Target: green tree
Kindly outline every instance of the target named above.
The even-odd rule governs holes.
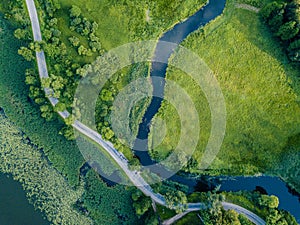
[[[47,78],[42,78],[41,81],[41,86],[44,88],[49,88],[51,84],[51,80],[48,76]]]
[[[239,214],[236,211],[232,210],[227,210],[229,211],[224,210],[223,213],[222,220],[222,224],[239,225],[241,225],[239,218]]]
[[[43,33],[43,37],[45,41],[49,41],[52,37],[52,32],[48,29],[44,29]]]
[[[74,28],[80,25],[82,21],[83,20],[79,17],[76,17],[72,19],[70,25],[71,23],[71,27],[75,27]]]
[[[158,225],[159,223],[159,221],[156,215],[152,213],[145,219],[145,225]]]
[[[65,117],[65,124],[69,126],[70,126],[74,123],[75,119],[73,115],[69,115],[66,119]]]
[[[70,10],[70,16],[73,17],[79,17],[81,14],[81,10],[78,6],[72,5],[71,9]]]
[[[69,38],[70,43],[75,47],[79,46],[80,42],[79,38],[75,37],[77,36],[73,36]]]
[[[25,29],[19,28],[14,31],[14,35],[17,39],[21,39],[25,40],[26,38],[26,41],[29,37],[29,34],[27,29]]]
[[[131,196],[134,201],[136,201],[141,197],[144,195],[139,189],[135,189],[134,193],[133,191],[131,195]]]
[[[269,214],[267,218],[266,219],[266,225],[276,225],[279,223],[276,223],[280,220],[281,216],[280,213],[276,210],[275,209],[271,209],[269,212]]]
[[[60,102],[58,102],[55,106],[55,111],[58,112],[64,112],[62,111],[66,110],[66,105],[64,103]]]
[[[48,25],[51,27],[56,27],[58,22],[58,19],[57,18],[53,18],[48,21]]]
[[[37,85],[38,83],[38,79],[34,73],[34,70],[30,69],[27,69],[25,73],[25,83],[28,85]]]
[[[171,192],[167,192],[165,196],[166,204],[168,208],[175,209],[176,212],[179,213],[183,212],[186,209],[187,205],[187,198],[185,194],[183,192],[179,191],[169,191]]]
[[[238,217],[241,224],[242,225],[253,225],[253,224],[248,218],[241,214],[240,213]]]
[[[60,131],[59,134],[63,135],[67,140],[75,140],[75,136],[74,131],[72,126],[67,126],[63,127]]]
[[[129,159],[128,165],[129,163],[129,169],[134,170],[139,170],[141,166],[140,162],[139,161],[136,157],[131,157],[133,158]]]
[[[299,31],[299,27],[298,27],[296,22],[294,21],[290,21],[285,23],[281,26],[276,34],[278,36],[283,40],[288,40],[293,38],[297,35]]]
[[[100,95],[101,100],[108,102],[110,102],[114,100],[113,94],[110,90],[106,89],[103,89]]]
[[[288,50],[291,51],[296,49],[300,49],[300,39],[298,39],[290,43]]]
[[[267,195],[262,195],[259,199],[259,205],[261,205],[261,206],[273,209],[278,207],[279,203],[279,201],[278,197],[277,197],[273,195],[269,196]]]
[[[51,86],[54,91],[58,91],[63,89],[66,85],[67,83],[67,79],[64,79],[63,77],[51,74],[50,78],[51,80]]]
[[[86,69],[82,68],[79,68],[76,70],[76,74],[82,77],[87,77],[85,76],[89,73],[88,72]]]
[[[19,51],[18,49],[18,54],[24,57],[24,59],[28,61],[32,61],[34,58],[32,51],[28,48],[26,47],[20,47]]]
[[[136,214],[139,218],[140,217],[146,213],[149,209],[151,206],[151,199],[149,197],[143,196],[144,197],[140,197],[139,200],[138,200],[133,203],[134,209],[135,207]]]
[[[47,104],[45,105],[41,105],[40,108],[41,112],[41,116],[47,120],[45,121],[50,121],[54,119],[54,117],[55,113],[54,113],[51,105]]]
[[[47,100],[45,98],[41,97],[37,98],[34,100],[36,104],[41,105],[42,105],[46,104]]]
[[[209,213],[214,217],[217,218],[222,214],[222,201],[224,201],[224,196],[219,194],[208,192],[207,195],[207,205],[209,209]]]
[[[260,10],[260,15],[264,21],[269,22],[269,20],[277,15],[282,14],[285,6],[285,4],[276,2],[277,1],[274,1],[268,4]]]
[[[80,45],[78,49],[78,54],[81,55],[87,55],[88,49],[87,51],[87,47],[86,49],[83,45]]]
[[[38,98],[36,97],[40,97],[41,93],[41,89],[39,87],[31,86],[29,88],[29,97],[33,99]]]

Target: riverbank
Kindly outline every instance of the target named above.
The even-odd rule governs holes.
[[[82,183],[75,189],[70,186],[67,181],[57,170],[52,167],[37,147],[30,143],[28,138],[5,116],[3,111],[0,111],[0,137],[1,141],[0,154],[1,163],[0,164],[0,171],[3,173],[12,174],[13,178],[22,184],[22,186],[26,192],[26,196],[34,207],[44,213],[49,221],[50,221],[54,224],[61,224],[64,220],[63,224],[79,224],[92,224],[91,220],[87,217],[79,213],[73,206],[82,195],[84,190]]]

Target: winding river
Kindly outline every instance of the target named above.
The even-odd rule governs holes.
[[[221,186],[220,191],[235,191],[246,190],[250,191],[257,190],[267,194],[273,194],[279,197],[280,201],[279,208],[287,210],[294,215],[300,224],[300,198],[298,194],[290,190],[288,186],[283,181],[276,177],[261,176],[263,177],[224,177],[227,179],[221,179],[218,181]],[[178,45],[191,33],[210,22],[222,13],[225,7],[226,0],[212,0],[193,15],[164,33],[159,40],[160,41],[171,42]],[[148,137],[150,130],[150,125],[153,118],[158,111],[161,105],[163,99],[165,83],[155,82],[155,79],[152,79],[153,91],[153,97],[144,115],[141,123],[139,126],[137,137],[133,147],[135,154],[139,159],[142,165],[146,166],[155,164],[155,161],[152,160],[148,152]],[[175,175],[168,179],[190,186],[190,190],[197,190],[197,186],[206,186],[205,190],[211,190],[214,186],[195,179],[190,179],[179,175]],[[165,78],[166,72],[168,65],[166,64],[156,62],[152,62],[151,66],[150,77],[152,78],[156,76],[163,78]],[[156,47],[154,59],[159,56],[167,61],[175,49],[171,49],[162,48],[159,42]],[[170,173],[167,169],[160,166],[151,166],[151,171],[158,174],[162,177],[170,177]]]

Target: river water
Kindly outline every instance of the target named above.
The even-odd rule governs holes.
[[[3,225],[49,225],[50,223],[46,220],[41,212],[35,210],[33,206],[27,200],[25,192],[22,188],[21,184],[4,174],[0,173],[0,224]]]

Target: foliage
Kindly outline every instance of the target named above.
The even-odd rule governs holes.
[[[27,97],[28,89],[25,84],[25,69],[31,66],[18,56],[17,50],[22,43],[16,40],[12,35],[13,28],[1,20],[1,26],[4,31],[0,34],[1,42],[6,44],[1,45],[1,62],[0,66],[1,72],[1,98],[0,105],[5,108],[6,112],[15,123],[30,136],[31,142],[37,144],[49,158],[53,166],[63,173],[71,185],[78,185],[79,170],[83,163],[83,159],[75,142],[68,141],[58,134],[59,130],[65,127],[61,121],[56,120],[51,122],[47,122],[40,117],[40,113],[38,107]],[[93,205],[93,199],[86,196],[93,196],[95,190],[100,190],[103,192],[97,191],[98,195],[108,196],[103,193],[109,193],[108,187],[96,176],[97,181],[93,185],[93,190],[86,190],[84,195],[86,198],[80,197],[84,190],[81,185],[77,192],[81,194],[74,200],[73,205],[79,197],[88,206]],[[116,224],[119,224],[119,209],[107,208],[106,214],[97,212],[98,208],[90,208],[92,213],[89,215],[94,216],[97,221],[101,221],[107,218],[112,217]],[[38,75],[35,70],[29,69],[26,74],[26,83],[38,89],[38,95],[44,93],[37,87],[40,85]],[[126,219],[120,217],[120,220],[124,220],[135,221],[133,209],[127,207],[128,201],[131,202],[129,193],[128,198],[124,198],[124,203],[119,203],[127,206],[122,207],[127,209]],[[127,193],[121,186],[113,189],[116,195],[113,199],[119,200],[117,193],[124,191],[124,197]],[[67,127],[62,130],[71,137],[74,135],[72,127]],[[74,197],[65,186],[63,191],[70,199]],[[57,194],[61,194],[57,188],[56,201],[62,204],[61,199],[65,199]],[[43,103],[47,102],[43,95],[34,99]],[[58,206],[57,204],[53,206],[57,209],[49,208],[49,213],[56,213]],[[90,224],[86,222],[81,223],[79,219],[69,224]],[[63,215],[59,220],[69,220],[68,215]],[[55,182],[52,176],[48,176],[47,182]],[[44,198],[39,203],[46,207]],[[17,61],[19,66],[15,68],[15,61]],[[71,202],[66,198],[66,205]],[[75,210],[74,217],[79,213]],[[66,224],[64,221],[59,224]],[[60,213],[56,215],[60,218]],[[99,222],[101,225],[106,223]],[[65,179],[65,185],[68,185]],[[43,188],[48,191],[47,187]],[[61,179],[60,176],[55,176]],[[0,129],[4,131],[7,129]],[[25,172],[31,173],[26,170]]]
[[[290,138],[285,149],[285,151],[282,155],[281,160],[278,162],[277,169],[272,171],[272,173],[281,177],[293,188],[299,193],[300,191],[300,186],[299,182],[300,178],[300,160],[299,162],[300,154],[300,134],[298,134]]]
[[[216,224],[225,225],[230,224],[241,225],[239,224],[246,225],[252,225],[252,223],[246,218],[240,215],[234,210],[224,210],[221,204],[222,201],[224,201],[224,197],[223,194],[218,194],[209,192],[205,193],[205,192],[200,193],[196,192],[188,196],[189,201],[196,202],[200,201],[205,203],[208,208],[207,209],[194,212],[188,214],[178,221],[176,224],[205,224],[212,225]]]
[[[155,206],[157,207],[157,211],[159,216],[160,216],[161,220],[165,220],[170,218],[176,215],[176,214],[175,210],[170,209],[166,207],[159,205]]]
[[[262,195],[259,199],[258,201],[260,206],[261,206],[273,209],[273,208],[277,208],[279,204],[279,200],[278,197],[277,197],[273,195],[270,196],[266,195]]]
[[[183,192],[179,191],[168,191],[165,196],[166,204],[168,208],[175,209],[176,213],[179,213],[184,211],[187,207],[187,198],[185,194]]]
[[[133,206],[135,208],[136,214],[139,218],[143,215],[148,211],[151,211],[152,205],[151,207],[152,202],[151,198],[150,198],[146,196],[138,189],[136,189],[132,194],[132,200],[134,201]]]
[[[34,54],[33,56],[32,50],[29,49],[25,47],[21,47],[18,51],[18,54],[22,55],[27,61],[30,61],[34,59]]]
[[[191,1],[166,2],[159,0],[154,4],[152,3],[127,1],[118,3],[112,2],[102,3],[98,6],[95,2],[76,2],[67,0],[58,2],[48,2],[44,0],[39,0],[39,7],[46,13],[42,14],[42,27],[43,35],[46,42],[44,49],[47,56],[51,80],[50,86],[54,89],[54,97],[58,98],[66,107],[62,107],[70,110],[76,85],[79,79],[87,75],[86,62],[90,62],[95,58],[96,54],[102,54],[104,51],[103,46],[113,45],[116,38],[122,38],[134,40],[138,40],[151,37],[158,37],[160,33],[175,22],[184,18],[201,7],[204,2],[203,0]],[[106,140],[112,141],[118,148],[118,150],[122,152],[130,159],[132,155],[127,147],[123,146],[116,138],[110,126],[109,115],[111,111],[111,105],[113,98],[123,86],[118,83],[107,83],[100,95],[99,109],[95,110],[100,113],[96,116],[98,130]],[[141,116],[148,105],[149,99],[145,99],[139,103],[139,107],[134,107],[129,115],[131,128],[134,134],[136,134],[138,125],[141,120]],[[127,70],[125,77],[126,79],[123,85],[127,85],[130,81],[137,77],[134,73],[139,73],[141,77],[149,74],[138,72],[148,70],[146,66],[133,66],[132,69]],[[141,20],[139,17],[146,14],[145,10],[148,9],[153,12],[151,23],[145,19]],[[103,29],[106,25],[107,19],[109,22],[109,28],[117,28],[114,34],[115,38],[110,38],[110,29]],[[111,17],[102,15],[107,12],[106,7],[103,12],[103,5],[108,5]],[[121,21],[116,19],[116,15],[123,18],[122,22],[122,26],[113,26]],[[97,13],[91,12],[97,7]],[[67,132],[67,138],[73,137]],[[118,9],[122,9],[122,13],[118,13]],[[133,18],[128,20],[128,14]],[[128,24],[123,24],[123,21],[128,21]],[[56,74],[59,74],[60,79],[58,79]],[[124,35],[117,35],[121,32]],[[175,21],[170,21],[171,17]],[[46,110],[47,106],[42,108]],[[72,75],[74,73],[79,76]],[[69,131],[65,129],[62,131]]]
[[[239,219],[238,213],[233,210],[229,210],[227,211],[223,209],[221,209],[218,213],[217,215],[210,214],[207,210],[200,211],[199,216],[200,214],[200,216],[204,222],[204,224],[211,225],[216,224],[225,225],[230,224],[237,225],[241,225],[241,223]]]
[[[69,19],[65,16],[73,6],[77,6],[81,11],[80,15],[85,17],[91,21],[95,21],[98,25],[95,35],[99,37],[103,46],[107,50],[132,41],[139,40],[143,40],[156,39],[163,32],[177,22],[182,20],[197,11],[206,1],[202,0],[173,1],[157,0],[149,2],[144,0],[140,1],[136,0],[115,1],[105,0],[100,2],[96,2],[92,0],[85,1],[81,0],[62,0],[60,2],[62,6],[58,13],[62,19],[59,22],[60,29],[66,35],[70,34],[69,27],[68,29]],[[147,9],[149,13],[150,20],[147,20]]]
[[[137,224],[137,219],[134,215],[134,208],[132,207],[131,192],[130,190],[126,190],[123,186],[119,185],[112,187],[108,187],[98,176],[92,169],[86,174],[85,181],[85,193],[84,191],[82,206],[86,208],[89,213],[89,215],[95,222],[95,224],[103,225],[104,224],[108,224],[112,225],[116,224]]]
[[[236,0],[237,3],[241,3],[248,4],[252,6],[260,8],[270,1],[271,0]]]
[[[291,215],[286,212],[282,211],[279,211],[275,209],[271,209],[270,208],[269,213],[266,219],[266,225],[278,225],[276,224],[283,225],[296,225],[298,224],[295,219]]]
[[[268,4],[262,9],[260,13],[263,20],[270,28],[273,32],[275,36],[279,37],[282,41],[283,46],[286,47],[287,45],[287,52],[291,61],[300,62],[300,46],[297,44],[300,40],[299,25],[300,27],[300,4],[298,0],[293,0],[289,1],[279,2],[275,1]]]

